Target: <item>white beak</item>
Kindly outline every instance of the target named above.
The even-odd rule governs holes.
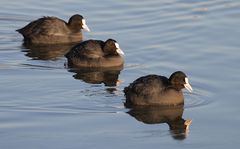
[[[185,81],[184,87],[190,92],[194,91],[193,90],[190,84],[189,83],[188,78],[186,76]]]
[[[87,31],[90,32],[90,30],[87,25],[85,19],[82,19],[82,28]]]
[[[115,47],[116,45],[117,50],[116,50],[118,54],[123,55],[124,55],[124,53],[120,48],[118,43],[115,43]]]

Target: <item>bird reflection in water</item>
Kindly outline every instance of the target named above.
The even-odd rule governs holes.
[[[111,87],[118,86],[121,82],[118,78],[123,67],[121,66],[122,67],[110,68],[100,68],[96,69],[90,68],[77,68],[69,69],[70,72],[74,72],[75,74],[72,76],[76,79],[81,80],[87,83],[94,84],[102,84],[102,83],[106,86]],[[113,92],[117,90],[114,88],[110,88],[106,91]]]
[[[25,55],[33,59],[34,60],[55,60],[59,58],[64,56],[76,43],[66,44],[55,44],[43,45],[31,44],[23,43],[23,47],[27,49],[22,51],[27,53]]]
[[[153,106],[151,107],[147,106],[145,106],[140,107],[135,107],[133,108],[129,111],[127,113],[132,116],[137,120],[146,124],[157,124],[164,123],[168,124],[172,137],[177,140],[182,140],[186,138],[189,132],[189,127],[192,121],[191,119],[186,119],[186,120],[182,118],[183,113],[184,109],[183,106],[171,107],[165,107]]]

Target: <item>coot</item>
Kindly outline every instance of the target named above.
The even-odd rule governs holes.
[[[150,106],[158,105],[171,106],[184,104],[184,98],[181,89],[185,88],[190,92],[192,91],[192,87],[189,83],[187,76],[182,72],[180,71],[176,71],[178,72],[175,72],[168,78],[164,76],[154,75],[149,75],[141,77],[137,79],[127,87],[124,90],[126,101],[125,105],[128,106],[139,106],[152,105]]]
[[[17,30],[18,32],[22,34],[26,43],[39,44],[49,44],[68,43],[72,43],[82,41],[82,36],[81,29],[85,29],[86,31],[90,31],[83,16],[79,15],[80,14],[75,14],[70,18],[68,22],[66,22],[56,17],[44,17],[34,21],[22,28]]]
[[[111,39],[106,40],[105,42],[100,40],[93,40],[91,39],[80,43],[74,47],[65,55],[68,60],[68,65],[71,66],[77,67],[92,68],[105,68],[116,67],[120,67],[123,65],[124,61],[123,57],[124,53],[123,52],[120,48],[118,43],[115,40]]]

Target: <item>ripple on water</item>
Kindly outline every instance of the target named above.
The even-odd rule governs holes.
[[[50,130],[66,138],[79,138],[92,145],[92,139],[106,139],[106,136],[102,137],[106,130],[110,138],[118,137],[120,141],[129,146],[133,143],[142,145],[171,143],[169,140],[163,140],[170,135],[174,137],[166,124],[152,125],[144,125],[134,120],[129,120],[129,116],[124,116],[128,111],[123,104],[124,100],[123,88],[138,77],[148,74],[156,74],[168,76],[174,71],[181,70],[192,75],[188,78],[193,81],[193,93],[184,92],[185,100],[185,109],[192,109],[204,107],[210,108],[213,101],[214,87],[229,85],[231,87],[237,88],[237,73],[238,55],[237,28],[240,6],[238,1],[218,0],[169,0],[165,2],[157,0],[143,1],[138,0],[113,2],[109,0],[93,5],[93,1],[80,1],[74,0],[70,1],[62,0],[58,2],[54,1],[10,0],[12,1],[1,1],[0,20],[0,52],[1,56],[0,65],[2,81],[2,96],[0,110],[2,112],[0,128],[11,128],[12,131],[7,132],[7,137],[2,137],[2,143],[18,145],[19,141],[15,142],[12,140],[18,140],[22,143],[30,142],[22,137],[21,131],[26,132],[26,136],[33,139],[40,131],[43,136],[39,136],[48,140]],[[54,49],[44,50],[40,53],[32,47],[22,47],[22,36],[14,31],[24,26],[31,21],[43,16],[56,16],[67,21],[71,15],[76,13],[83,14],[93,32],[89,33],[84,32],[85,39],[91,38],[104,40],[108,38],[116,39],[125,53],[125,67],[119,78],[125,81],[120,86],[106,87],[103,83],[95,85],[82,80],[77,80],[73,78],[74,73],[68,71],[64,65],[66,61],[64,57],[65,49],[55,54]],[[194,143],[206,145],[210,143],[206,140],[200,141],[196,138],[206,138],[205,127],[205,121],[199,121],[205,119],[211,119],[208,123],[207,127],[214,128],[211,132],[226,130],[223,122],[215,131],[216,120],[211,121],[215,113],[223,112],[220,107],[214,112],[208,111],[211,115],[200,115],[196,116],[200,123],[194,123],[195,129],[194,136],[190,140]],[[53,129],[61,124],[55,118],[61,119],[68,122],[63,124],[63,129],[56,130],[37,127],[52,120]],[[86,133],[87,137],[79,131],[79,136],[71,137],[81,129],[87,129],[90,134]],[[71,127],[70,123],[78,127],[73,133],[63,132]],[[213,133],[209,134],[211,138],[217,137],[214,141],[219,143],[220,136]],[[112,130],[116,128],[122,128],[123,122],[126,126],[123,132]],[[223,116],[219,121],[228,122],[229,118]],[[77,145],[67,139],[65,145]],[[238,111],[236,106],[224,109]],[[102,119],[105,130],[98,126]],[[92,124],[96,131],[87,128]],[[35,139],[36,143],[43,144],[41,140]],[[221,72],[225,66],[227,70],[235,70]],[[30,125],[35,126],[33,131],[28,126]],[[23,129],[16,129],[20,126],[29,128]],[[66,118],[73,116],[72,122]],[[100,136],[97,131],[105,131]],[[234,138],[235,130],[231,129]],[[76,125],[83,121],[84,125]],[[53,137],[51,141],[59,141]],[[234,46],[235,52],[230,53]],[[232,98],[238,98],[233,93]],[[226,80],[225,75],[231,76]],[[125,117],[118,116],[119,112]],[[231,59],[233,54],[236,60]],[[196,133],[198,130],[205,133]],[[132,136],[138,139],[133,141]],[[204,87],[201,83],[207,83]],[[114,117],[106,117],[112,114]],[[84,120],[84,116],[89,117]],[[228,69],[229,65],[233,68]],[[119,121],[112,120],[117,118]]]
[[[207,91],[195,88],[194,87],[194,91],[192,93],[186,92],[184,92],[185,98],[185,103],[184,107],[187,109],[190,108],[195,108],[205,106],[210,104],[214,101],[210,98],[210,93]]]

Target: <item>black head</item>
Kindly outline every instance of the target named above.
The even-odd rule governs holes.
[[[186,88],[190,93],[192,90],[192,88],[188,81],[188,79],[186,75],[182,71],[179,71],[175,72],[171,75],[169,79],[171,83],[176,89],[180,90],[184,88]]]
[[[120,49],[119,45],[116,41],[112,39],[107,39],[109,40],[106,40],[104,45],[103,50],[106,56],[107,55],[124,55],[123,51]]]
[[[86,24],[86,22],[84,18],[82,18],[84,17],[78,14],[76,14],[74,15],[69,19],[68,24],[72,31],[74,32],[78,32],[82,29],[87,30],[85,31],[90,31],[90,30]]]

